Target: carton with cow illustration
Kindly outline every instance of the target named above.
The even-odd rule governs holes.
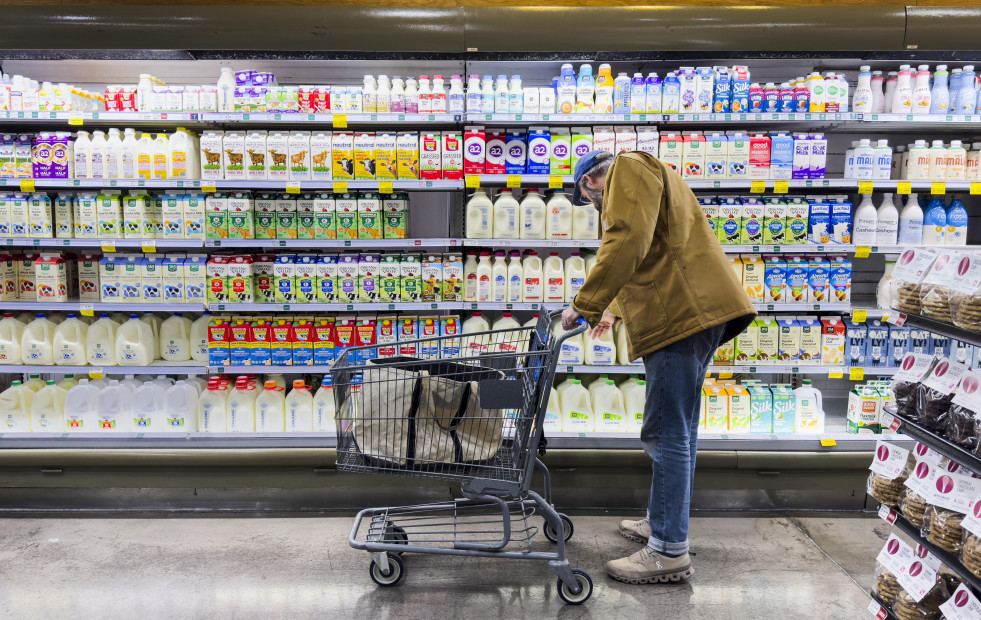
[[[354,135],[354,157],[355,161],[354,166],[355,179],[362,180],[371,180],[375,179],[375,160],[374,156],[375,144],[375,134],[372,132],[360,132]]]
[[[222,141],[222,148],[224,175],[225,180],[242,180],[246,179],[246,171],[244,163],[245,153],[245,143],[246,133],[237,131],[231,131],[224,134]]]
[[[390,132],[378,132],[375,137],[373,157],[374,161],[374,171],[375,177],[379,180],[394,180],[398,178],[397,152],[397,134]]]
[[[289,180],[311,180],[311,136],[310,132],[304,131],[295,131],[290,133],[288,140],[289,165]]]
[[[267,175],[268,168],[267,161],[271,161],[271,152],[267,156],[268,140],[272,136],[268,135],[266,131],[256,130],[250,130],[245,137],[245,162],[246,168],[245,175],[247,180],[264,180],[268,178]],[[273,136],[281,136],[281,132],[273,132]]]
[[[332,179],[332,165],[333,161],[332,154],[332,132],[326,131],[315,131],[310,137],[311,168],[310,179],[324,181]]]
[[[200,148],[201,176],[202,180],[222,180],[224,177],[222,161],[223,140],[224,132],[220,130],[206,130],[201,134],[200,141]]]
[[[354,134],[349,132],[334,132],[332,136],[332,157],[333,179],[338,180],[354,180],[355,165],[354,164]]]

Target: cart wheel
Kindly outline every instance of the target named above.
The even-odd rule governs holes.
[[[566,603],[572,605],[580,605],[584,603],[591,597],[593,590],[593,582],[587,573],[580,569],[573,569],[572,571],[580,587],[580,592],[577,594],[573,594],[563,581],[559,578],[557,584],[559,597]]]
[[[394,524],[389,523],[386,533],[386,542],[389,542],[393,544],[408,545],[408,536],[404,529]],[[401,556],[404,553],[400,551],[396,554]]]
[[[401,558],[393,554],[388,553],[389,571],[387,574],[383,573],[377,564],[373,560],[370,565],[370,575],[373,581],[378,585],[384,587],[389,587],[398,584],[404,574],[404,564]]]
[[[574,531],[574,527],[570,518],[563,514],[559,514],[564,526],[564,541],[567,542],[572,538]],[[544,525],[543,532],[548,540],[553,543],[557,543],[558,537],[553,527],[547,519]]]

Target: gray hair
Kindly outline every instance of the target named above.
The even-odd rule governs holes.
[[[585,182],[585,176],[596,177],[606,175],[612,164],[615,156],[607,151],[597,156],[597,162],[594,166],[584,173],[583,178],[579,181],[582,186]]]

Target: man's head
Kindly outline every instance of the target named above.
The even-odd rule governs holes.
[[[606,151],[596,150],[587,153],[577,161],[574,172],[575,187],[572,200],[577,205],[586,204],[587,200],[593,204],[596,209],[601,211],[603,206],[603,190],[605,185],[607,174],[614,158],[613,154]]]

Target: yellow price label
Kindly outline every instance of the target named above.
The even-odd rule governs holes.
[[[116,252],[116,248],[114,244],[110,243],[102,243],[101,246],[102,252],[107,253],[112,253]]]
[[[338,115],[333,115],[332,119],[334,128],[347,128],[347,116],[344,114],[340,114]]]
[[[852,313],[852,321],[856,323],[863,323],[867,321],[867,309],[855,309]]]
[[[945,182],[933,182],[931,185],[931,194],[936,195],[942,195],[946,193],[946,186]]]
[[[971,182],[970,187],[970,195],[977,195],[981,194],[981,182]]]
[[[102,368],[93,368],[88,370],[88,376],[92,379],[104,379],[104,373]]]
[[[73,116],[68,119],[68,125],[73,126],[83,126],[83,118],[79,116]]]
[[[480,179],[479,175],[469,174],[465,176],[465,187],[471,189],[475,189],[479,188],[480,184]]]
[[[785,180],[778,180],[774,182],[774,193],[785,194],[789,192],[789,182]]]
[[[751,193],[764,193],[766,189],[766,182],[762,180],[754,180],[751,184]]]
[[[506,188],[520,188],[521,184],[521,175],[507,175],[506,182]]]
[[[872,194],[873,192],[874,185],[872,181],[859,181],[859,194]]]
[[[844,375],[843,371],[840,367],[832,369],[829,373],[829,378],[834,379],[842,379]]]
[[[907,181],[901,181],[897,183],[897,194],[904,195],[908,195],[912,193],[912,184]]]
[[[148,253],[156,253],[156,247],[154,242],[142,242],[141,247],[142,251]]]
[[[20,191],[27,193],[33,193],[35,190],[35,179],[22,179],[20,182]]]
[[[379,193],[386,194],[390,194],[394,192],[394,182],[390,181],[379,181]]]
[[[203,193],[216,193],[218,188],[214,185],[203,185],[202,184],[201,189]]]
[[[726,372],[720,372],[719,374],[719,378],[722,379],[730,379],[733,377],[733,373],[729,371],[724,371]]]
[[[860,367],[849,367],[849,380],[854,381],[864,381],[864,368]]]
[[[855,254],[856,258],[868,258],[871,253],[871,246],[856,246]]]
[[[87,317],[94,317],[94,306],[91,304],[81,304],[79,308],[80,314]]]
[[[291,184],[286,186],[286,193],[293,194],[297,194],[301,193],[301,186],[298,184]]]
[[[562,189],[564,182],[563,176],[559,175],[550,175],[549,180],[549,188],[554,189]]]
[[[837,445],[836,440],[829,438],[824,438],[820,440],[820,442],[822,447],[833,447]]]
[[[348,183],[345,181],[333,181],[333,192],[342,194],[348,192]]]

